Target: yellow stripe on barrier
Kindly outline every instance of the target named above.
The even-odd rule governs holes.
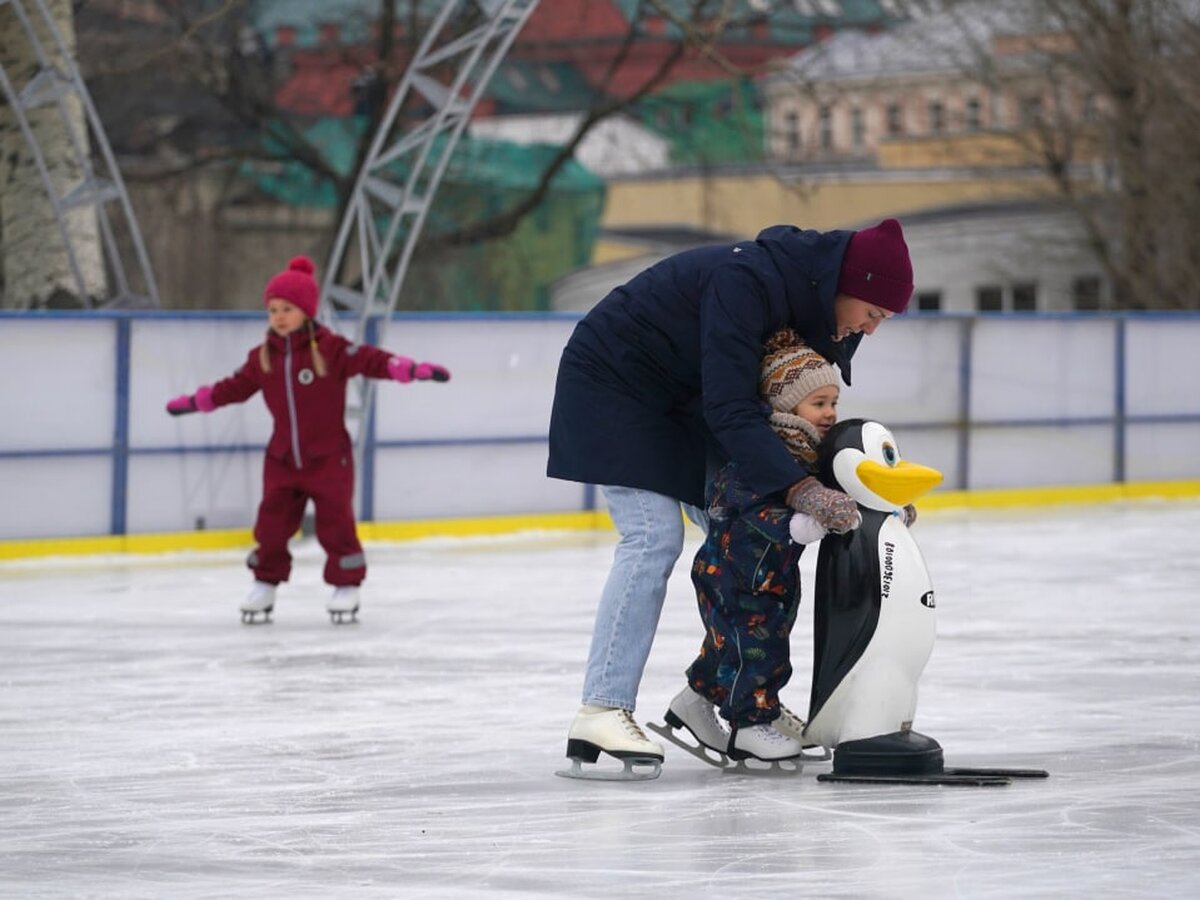
[[[964,491],[936,491],[922,498],[917,505],[921,511],[961,508],[1037,507],[1076,504],[1084,505],[1156,498],[1172,500],[1200,498],[1200,480],[1078,486]],[[70,555],[137,554],[253,548],[253,538],[250,529],[235,529],[112,536],[77,537],[0,541],[0,561]],[[507,535],[525,531],[608,530],[614,527],[606,510],[393,522],[360,522],[357,533],[363,541],[400,542],[438,537],[475,537]]]
[[[969,491],[935,491],[921,498],[917,505],[921,511],[954,508],[1002,508],[1022,506],[1033,507],[1078,504],[1085,505],[1154,498],[1169,499],[1187,499],[1200,497],[1200,481],[1180,481],[1028,488],[980,489]]]
[[[124,553],[147,554],[191,550],[216,550],[242,547],[249,548],[255,543],[250,529],[236,529],[108,536],[55,538],[49,539],[0,541],[0,560],[7,560],[48,556],[113,554]]]

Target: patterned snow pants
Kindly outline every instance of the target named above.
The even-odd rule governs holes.
[[[800,578],[797,566],[803,547],[788,541],[777,543],[741,516],[726,523],[715,523],[693,561],[692,578],[706,634],[698,656],[687,671],[690,686],[719,707],[721,715],[733,725],[739,727],[771,722],[779,716],[778,692],[791,678],[790,636],[800,602]]]

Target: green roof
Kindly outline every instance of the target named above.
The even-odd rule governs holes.
[[[819,26],[861,26],[883,21],[894,22],[897,18],[884,8],[892,5],[880,0],[775,0],[769,3],[762,0],[733,0],[729,17],[737,22],[766,22],[768,39],[773,43],[787,45],[802,45],[810,43],[814,38],[813,29]],[[668,9],[673,16],[682,21],[691,19],[694,0],[660,0],[661,5]],[[641,10],[643,15],[651,14],[643,0],[611,0],[628,21]],[[740,30],[748,40],[751,36],[750,29],[729,28],[728,37],[736,41]],[[669,37],[679,37],[679,30],[667,19],[665,31]],[[709,7],[714,13],[724,5],[710,1]]]
[[[524,191],[532,189],[558,148],[546,145],[521,145],[493,139],[473,139],[464,135],[455,147],[443,178],[444,185],[468,186],[475,190]],[[294,160],[267,166],[244,163],[244,172],[266,193],[291,205],[330,208],[337,204],[334,184],[317,176],[306,166]],[[362,127],[362,120],[325,117],[304,128],[304,134],[339,173],[348,174],[353,164]],[[569,160],[551,183],[555,193],[591,193],[604,191],[603,180],[575,160]],[[398,162],[398,178],[402,176],[404,159]],[[278,153],[280,148],[268,141],[267,148]]]
[[[576,66],[568,62],[543,62],[519,60],[509,57],[498,67],[487,87],[486,96],[498,104],[500,113],[516,110],[522,112],[556,112],[575,111],[588,108],[594,99],[595,91]]]

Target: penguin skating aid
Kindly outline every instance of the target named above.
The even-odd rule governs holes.
[[[833,771],[819,775],[817,780],[986,786],[1007,785],[1012,778],[1043,778],[1044,770],[946,768],[938,741],[912,730],[917,700],[917,683],[930,655],[935,637],[935,598],[927,568],[916,542],[901,518],[903,508],[941,482],[940,472],[901,459],[893,434],[878,422],[852,418],[832,427],[819,450],[819,477],[826,486],[843,490],[859,503],[862,526],[844,535],[828,534],[820,544],[814,596],[814,661],[809,717],[804,737],[833,751]]]

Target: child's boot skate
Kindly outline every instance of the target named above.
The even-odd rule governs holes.
[[[343,624],[356,622],[356,615],[359,608],[359,586],[338,586],[334,591],[327,603],[326,608],[329,613],[334,624]]]
[[[246,598],[241,605],[242,623],[247,624],[270,623],[276,592],[276,585],[256,580]]]
[[[728,762],[726,751],[730,738],[730,732],[718,717],[716,706],[687,685],[671,701],[665,715],[666,725],[648,724],[649,729],[707,763],[723,769]],[[682,738],[679,732],[685,729],[698,742],[694,745]]]
[[[782,733],[775,727],[774,723],[765,723],[741,728],[735,727],[728,751],[729,757],[736,760],[755,759],[771,763],[798,758],[802,751],[801,742]]]
[[[628,710],[586,705],[580,708],[569,732],[566,755],[572,762],[572,769],[555,772],[562,777],[599,780],[649,780],[659,776],[664,755],[662,745],[648,739]],[[624,762],[624,770],[583,769],[582,762],[595,763],[602,752]],[[636,766],[650,767],[648,771],[635,769]]]
[[[803,732],[806,726],[806,722],[780,702],[779,707],[780,714],[773,724],[779,732],[800,742],[803,752],[801,757],[807,761],[826,761],[831,759],[832,755],[829,750],[804,737]]]

